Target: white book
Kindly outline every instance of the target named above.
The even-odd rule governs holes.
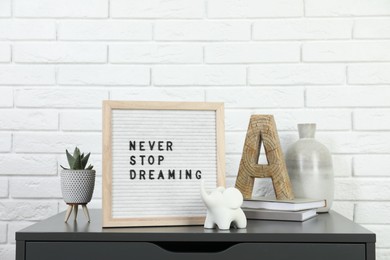
[[[259,209],[277,210],[284,211],[298,211],[310,209],[314,209],[321,208],[326,206],[326,200],[301,199],[287,200],[280,200],[265,198],[254,198],[248,199],[243,201],[242,208]]]
[[[317,214],[315,209],[306,210],[302,211],[275,211],[271,210],[253,209],[247,209],[243,208],[243,210],[245,214],[248,219],[267,220],[272,220],[293,221],[302,222],[308,219],[315,217]]]

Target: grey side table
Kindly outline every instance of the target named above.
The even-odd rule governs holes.
[[[303,223],[297,222],[266,221],[254,220],[248,221],[247,229],[226,231],[206,230],[201,226],[125,228],[110,228],[102,229],[101,224],[101,210],[91,210],[91,224],[79,217],[78,222],[71,221],[64,223],[64,212],[22,230],[16,233],[16,260],[81,260],[92,259],[97,260],[160,259],[184,259],[188,260],[197,259],[208,260],[230,259],[241,260],[251,259],[300,260],[312,259],[321,260],[375,260],[375,234],[357,224],[334,212],[320,215]]]

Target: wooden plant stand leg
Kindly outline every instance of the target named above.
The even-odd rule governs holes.
[[[78,211],[78,204],[74,204],[76,205],[73,205],[74,211],[74,221],[78,220],[77,219]]]
[[[90,221],[90,217],[88,209],[86,204],[68,204],[68,207],[65,216],[65,222],[66,224],[69,219],[73,211],[74,213],[74,221],[77,221],[78,211],[78,206],[81,205],[85,216],[87,219],[89,223]]]
[[[66,224],[72,212],[73,206],[72,205],[68,205],[67,211],[66,211],[64,223],[65,222]]]
[[[274,119],[272,115],[252,115],[249,124],[238,174],[236,181],[235,187],[241,191],[245,199],[251,199],[255,178],[271,178],[275,193],[277,199],[286,199],[290,200],[294,198],[290,181],[284,159]],[[258,164],[258,160],[260,153],[260,147],[261,143],[263,144],[268,163],[269,164]]]
[[[82,205],[83,211],[88,221],[89,223],[90,221],[90,217],[88,209],[86,205]]]

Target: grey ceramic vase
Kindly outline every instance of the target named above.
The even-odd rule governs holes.
[[[62,193],[64,201],[68,204],[85,204],[89,203],[92,197],[94,189],[95,181],[95,170],[62,170],[60,175],[61,179],[61,185]]]
[[[319,209],[316,212],[328,212],[333,202],[334,194],[334,178],[331,154],[326,147],[315,139],[316,124],[298,124],[299,140],[289,147],[286,153],[286,163],[294,194],[296,198],[327,199],[327,207]]]

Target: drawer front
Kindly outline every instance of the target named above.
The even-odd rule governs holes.
[[[26,242],[26,260],[84,260],[88,259],[99,260],[127,260],[132,259],[139,260],[162,260],[164,259],[175,260],[183,259],[188,260],[202,259],[201,260],[245,260],[253,259],[270,260],[287,260],[296,259],[303,260],[307,259],[326,260],[344,260],[348,259],[361,260],[365,260],[365,244],[331,244],[309,243],[238,243],[204,242],[200,243],[194,242],[167,242],[161,243],[139,242]]]

